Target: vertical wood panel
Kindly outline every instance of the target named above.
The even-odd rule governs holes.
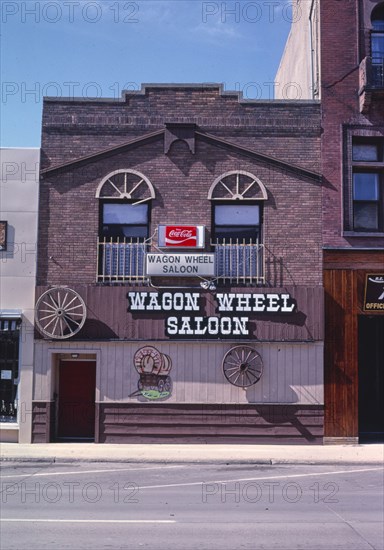
[[[123,398],[123,381],[124,361],[123,346],[119,345],[114,347],[116,351],[115,356],[115,394],[118,400]]]
[[[324,283],[326,295],[325,304],[326,311],[325,354],[325,437],[358,437],[358,403],[357,399],[358,383],[357,334],[357,311],[356,272],[349,270],[340,270],[326,270],[324,274]]]

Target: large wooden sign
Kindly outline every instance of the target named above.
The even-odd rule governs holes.
[[[127,294],[129,305],[128,309],[132,312],[167,312],[168,315],[165,320],[165,333],[170,337],[197,337],[214,338],[249,337],[250,333],[249,324],[251,315],[258,313],[281,314],[291,314],[295,309],[295,304],[289,294],[265,293],[219,293],[215,294],[217,316],[207,316],[201,315],[202,306],[201,302],[202,298],[198,292],[138,292],[132,291]]]

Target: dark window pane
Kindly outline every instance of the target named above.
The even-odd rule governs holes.
[[[354,203],[354,229],[378,230],[378,204],[360,203]]]
[[[376,173],[354,173],[353,178],[354,189],[353,190],[354,196],[354,200],[364,200],[371,201],[379,199],[379,175]]]
[[[378,63],[382,62],[384,55],[384,32],[382,33],[372,33],[372,62],[374,63]]]
[[[129,238],[147,238],[147,226],[122,226],[122,232],[124,237]]]
[[[353,161],[378,161],[378,148],[377,144],[369,144],[357,143],[353,145]]]
[[[124,203],[105,203],[103,206],[103,224],[146,224],[148,219],[148,205],[144,204],[136,205]]]
[[[373,29],[379,29],[384,30],[384,6],[381,2],[381,4],[379,4],[373,9],[371,17],[372,25]]]
[[[241,244],[244,240],[247,243],[251,241],[255,243],[259,235],[259,231],[257,227],[241,227],[233,226],[227,227],[221,226],[215,228],[215,238],[221,241],[225,240],[226,243],[230,243],[231,239],[234,244],[238,240]]]
[[[259,205],[241,205],[238,204],[234,205],[215,205],[215,224],[227,226],[234,225],[259,225]]]
[[[141,238],[145,239],[148,235],[148,231],[147,226],[123,225],[104,225],[103,230],[102,237],[111,238],[121,238],[119,239],[128,238]]]

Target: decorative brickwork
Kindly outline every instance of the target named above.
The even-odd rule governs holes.
[[[38,285],[79,284],[94,284],[96,279],[99,202],[94,196],[101,180],[109,173],[119,169],[132,169],[143,173],[152,183],[157,193],[151,208],[151,230],[164,223],[192,223],[208,226],[208,250],[211,225],[211,203],[207,198],[208,190],[218,175],[234,170],[243,170],[254,173],[269,191],[263,214],[263,236],[266,249],[266,282],[268,286],[321,284],[321,180],[315,176],[319,172],[320,124],[319,106],[316,102],[287,103],[256,102],[242,101],[237,94],[223,94],[220,86],[148,86],[140,93],[128,96],[122,101],[84,101],[48,100],[44,101],[42,149],[43,180],[41,184],[40,209]],[[161,131],[175,123],[196,124],[195,136],[189,125],[188,139],[194,141],[194,154],[185,141],[172,141],[168,154],[164,154],[164,135]],[[54,167],[90,156],[81,161],[54,171]],[[148,140],[139,140],[149,134]]]

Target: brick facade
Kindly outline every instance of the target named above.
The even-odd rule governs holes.
[[[358,2],[354,0],[342,0],[337,2],[320,2],[321,38],[320,48],[321,52],[322,108],[322,171],[325,183],[323,190],[323,243],[325,247],[384,247],[384,235],[376,236],[343,235],[345,222],[342,215],[345,197],[348,191],[347,182],[350,168],[349,163],[346,138],[346,130],[362,129],[368,137],[373,131],[384,136],[384,106],[383,97],[377,95],[365,113],[360,112],[360,63],[369,54],[370,16],[372,10],[379,2]],[[341,13],[343,24],[339,25]]]
[[[98,442],[128,442],[157,437],[174,441],[183,439],[266,441],[320,443],[323,431],[323,301],[321,240],[320,107],[318,102],[270,102],[246,101],[236,93],[224,93],[219,85],[146,85],[140,93],[125,95],[121,101],[44,100],[43,114],[42,160],[37,288],[37,310],[44,327],[36,337],[37,356],[34,385],[34,441],[49,441],[79,434],[79,424],[67,414],[66,401],[72,413],[78,387],[89,389],[88,411],[93,425],[82,426],[82,433]],[[205,226],[205,249],[194,250],[198,254],[213,252],[217,268],[221,261],[211,241],[214,200],[210,195],[229,198],[224,185],[216,192],[213,184],[226,174],[239,171],[249,174],[262,212],[262,246],[253,242],[242,247],[257,257],[252,277],[207,280],[195,277],[144,277],[133,283],[131,278],[113,281],[97,277],[100,200],[96,195],[106,177],[120,169],[136,171],[151,183],[149,251],[158,252],[157,226],[180,224]],[[193,289],[197,302],[192,311],[177,305],[154,308],[131,306],[137,292],[156,301],[169,294],[182,300]],[[252,310],[241,301],[264,299],[263,294],[274,300],[292,299],[292,309],[278,312],[279,308]],[[72,291],[85,303],[84,323],[75,334],[67,334],[81,315],[67,296]],[[232,205],[243,202],[238,179],[229,195]],[[220,291],[238,301],[228,309],[219,307]],[[65,382],[73,371],[79,382],[69,395],[65,393]],[[261,260],[266,265],[261,280],[254,275]],[[262,375],[252,363],[259,360],[265,367]],[[245,261],[234,255],[235,271]],[[229,353],[230,361],[227,375],[223,363]],[[63,320],[64,303],[70,313]]]
[[[369,317],[363,307],[365,277],[370,273],[383,273],[384,259],[384,232],[367,232],[363,235],[353,230],[352,213],[352,136],[384,138],[384,87],[374,86],[366,67],[370,64],[371,18],[372,10],[382,2],[376,1],[341,0],[337,2],[320,2],[321,43],[320,48],[321,65],[322,139],[322,171],[325,184],[323,190],[323,225],[325,306],[325,425],[324,430],[325,440],[329,442],[378,440],[383,437],[383,419],[382,399],[375,394],[374,388],[382,386],[382,338],[378,335],[382,332],[383,320],[378,311]]]
[[[196,152],[192,155],[185,142],[175,141],[168,154],[164,154],[164,137],[154,138],[143,144],[95,157],[85,163],[45,174],[41,185],[40,210],[38,285],[57,284],[94,284],[96,274],[96,244],[98,232],[99,201],[95,197],[97,186],[104,176],[116,169],[127,168],[139,171],[149,178],[157,193],[151,209],[151,228],[163,223],[193,223],[207,226],[209,240],[211,225],[211,203],[207,198],[209,188],[217,177],[230,170],[245,170],[257,176],[268,190],[268,199],[264,207],[264,241],[267,249],[266,266],[267,286],[300,285],[321,285],[321,222],[320,201],[321,187],[319,179],[295,170],[295,166],[315,173],[319,171],[320,126],[319,105],[313,102],[287,104],[283,102],[269,103],[240,101],[238,95],[222,94],[220,87],[150,87],[120,102],[77,102],[61,100],[45,101],[43,115],[42,168],[50,170],[56,166],[120,145],[139,137],[164,129],[166,123],[195,123],[197,130],[234,144],[234,148],[196,137]],[[264,157],[257,158],[253,153],[273,158],[271,163]]]

